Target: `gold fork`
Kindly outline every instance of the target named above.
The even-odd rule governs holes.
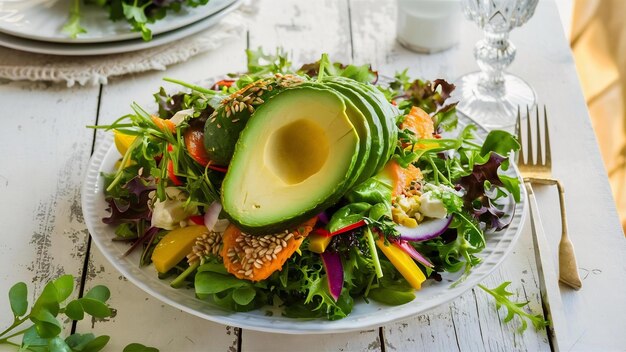
[[[533,155],[533,147],[531,128],[531,113],[527,107],[527,155],[525,161],[525,157],[521,128],[521,115],[518,107],[517,122],[517,130],[518,138],[522,146],[520,149],[518,161],[518,167],[523,176],[526,183],[533,183],[551,185],[556,185],[559,192],[559,196],[561,215],[562,234],[559,246],[559,281],[577,290],[583,286],[578,272],[578,268],[573,245],[568,236],[564,197],[564,190],[563,186],[559,180],[552,178],[551,163],[551,154],[547,113],[545,105],[543,113],[544,129],[543,137],[544,141],[542,144],[542,137],[540,120],[539,107],[537,106],[536,110],[537,132],[536,140],[537,144],[537,156],[535,161]],[[545,144],[545,161],[542,155],[542,145]],[[530,193],[532,193],[532,188],[528,186]]]

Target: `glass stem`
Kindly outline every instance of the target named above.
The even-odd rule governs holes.
[[[478,87],[479,93],[496,98],[504,96],[505,92],[504,78],[503,71],[514,61],[516,49],[508,39],[509,35],[509,31],[495,32],[484,30],[484,39],[477,42],[474,51],[474,55],[479,66],[482,72]]]

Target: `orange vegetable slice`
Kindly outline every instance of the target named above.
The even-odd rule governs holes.
[[[404,189],[410,188],[411,184],[414,180],[421,180],[423,176],[420,169],[411,164],[409,164],[407,168],[402,168],[395,160],[391,160],[386,165],[383,171],[386,181],[390,182],[392,189],[392,196],[395,197],[403,193]]]
[[[408,129],[415,133],[416,137],[422,139],[428,139],[433,138],[434,130],[434,123],[430,115],[420,108],[415,106],[413,106],[410,111],[401,125],[401,129]]]
[[[234,225],[230,224],[225,231],[222,238],[223,247],[221,252],[226,270],[238,278],[253,281],[260,281],[267,278],[276,271],[281,270],[284,264],[300,246],[305,238],[311,231],[317,220],[317,216],[302,224],[293,230],[280,233],[260,236],[249,235],[244,233]]]
[[[163,131],[168,130],[173,134],[176,132],[176,126],[171,120],[163,119],[157,116],[153,115],[150,116],[152,120],[159,129]]]
[[[204,146],[204,133],[201,129],[191,126],[184,132],[184,138],[185,146],[189,155],[198,163],[203,166],[208,165],[210,161],[209,157]]]

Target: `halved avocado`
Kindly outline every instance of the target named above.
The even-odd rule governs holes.
[[[359,183],[364,179],[370,178],[369,176],[361,177],[372,172],[368,164],[372,157],[372,142],[373,138],[368,121],[361,109],[356,106],[354,100],[333,87],[331,87],[325,82],[321,83],[315,82],[307,82],[300,85],[304,86],[322,89],[331,89],[342,97],[346,106],[346,113],[356,130],[360,140],[359,154],[355,163],[355,166],[352,171],[352,177],[347,183],[347,189]]]
[[[219,165],[227,165],[231,160],[236,142],[250,117],[257,108],[283,88],[294,87],[305,81],[303,77],[292,75],[277,75],[271,77],[260,79],[244,87],[220,102],[219,106],[207,120],[204,127],[204,145],[208,156],[211,161]]]
[[[360,148],[360,137],[348,115],[345,100],[333,90],[303,86],[281,91],[259,107],[248,122],[237,142],[229,168],[222,185],[222,202],[224,210],[238,227],[252,234],[266,234],[296,226],[339,200],[354,177],[355,164],[358,160]]]

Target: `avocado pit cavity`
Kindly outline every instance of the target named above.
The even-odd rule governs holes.
[[[328,136],[320,125],[311,119],[303,118],[286,125],[273,132],[269,138],[264,151],[264,159],[265,163],[272,173],[282,180],[285,184],[292,185],[300,183],[317,173],[327,161],[330,149]]]

